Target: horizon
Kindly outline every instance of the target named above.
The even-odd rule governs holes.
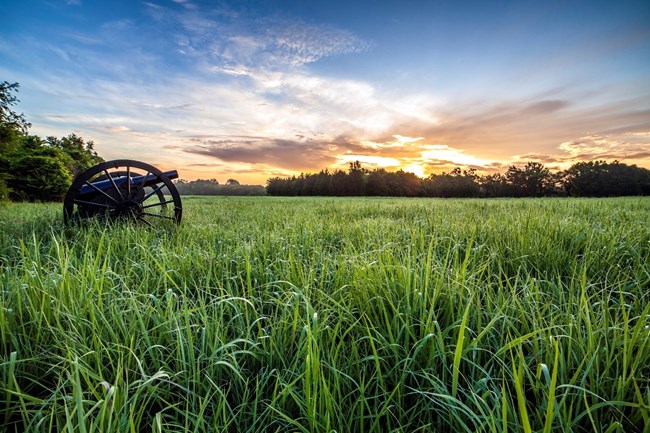
[[[650,169],[650,4],[640,1],[610,2],[545,2],[541,4],[464,2],[322,2],[276,1],[213,2],[184,0],[135,2],[29,1],[6,5],[0,32],[0,80],[20,83],[18,111],[32,123],[30,134],[64,136],[73,133],[93,142],[103,159],[137,159],[165,169],[177,169],[183,179],[236,179],[243,184],[265,184],[267,179],[317,172],[323,169],[346,169],[351,161],[360,161],[365,168],[409,171],[421,177],[459,167],[476,169],[482,174],[505,171],[508,167],[536,160],[555,172],[580,161],[614,160]]]

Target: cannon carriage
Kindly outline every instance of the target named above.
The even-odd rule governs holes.
[[[163,172],[151,165],[143,162],[131,160],[113,160],[96,165],[78,175],[67,192],[64,201],[64,223],[88,221],[92,219],[129,220],[150,226],[166,221],[180,223],[182,215],[181,197],[171,179],[178,178],[178,172],[174,170]]]

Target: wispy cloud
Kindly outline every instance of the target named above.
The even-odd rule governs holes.
[[[307,24],[303,22],[278,20],[269,22],[267,33],[271,41],[271,45],[278,48],[281,60],[294,65],[305,64],[315,62],[329,56],[362,52],[370,47],[370,43],[361,39],[349,31],[332,26]]]
[[[249,67],[262,68],[295,67],[315,62],[330,56],[363,52],[371,47],[372,43],[357,36],[352,32],[332,25],[309,23],[300,20],[279,15],[263,16],[248,15],[225,8],[195,10],[187,7],[190,2],[180,2],[190,10],[180,13],[154,5],[150,5],[150,12],[159,21],[172,28],[179,28],[174,32],[178,53],[197,58],[209,65],[221,67],[225,70],[238,70]]]
[[[559,100],[544,100],[542,101],[534,102],[530,104],[522,110],[522,114],[527,115],[539,115],[551,113],[563,109],[569,105],[569,101]]]
[[[596,134],[583,137],[559,144],[559,149],[565,153],[565,158],[573,160],[614,159],[645,159],[650,158],[650,147],[648,144],[647,136],[650,132],[646,132],[641,134],[635,133],[630,133],[617,135],[607,134]]]
[[[514,164],[521,164],[527,161],[539,161],[554,169],[564,169],[579,161],[604,160],[610,161],[617,160],[628,163],[639,163],[646,164],[650,162],[650,131],[648,132],[630,132],[618,134],[591,134],[561,143],[551,152],[528,153],[514,156],[512,160]]]
[[[197,7],[194,3],[189,0],[172,0],[173,2],[183,6],[184,7],[188,9],[193,10],[197,9]]]
[[[364,151],[365,147],[341,137],[333,140],[300,139],[269,139],[265,137],[230,137],[217,140],[196,138],[190,139],[196,145],[182,148],[184,152],[214,157],[222,161],[269,165],[283,169],[295,171],[318,170],[332,165],[338,161],[337,155],[341,154]]]

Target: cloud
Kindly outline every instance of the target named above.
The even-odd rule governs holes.
[[[396,168],[402,166],[402,161],[401,159],[383,156],[370,155],[358,154],[350,154],[348,155],[341,155],[338,161],[338,165],[345,166],[351,162],[359,161],[361,163],[366,167],[381,167],[385,168],[390,167]]]
[[[94,125],[94,128],[99,130],[103,130],[107,132],[125,132],[132,131],[131,129],[125,126],[118,125],[116,126],[96,125]]]
[[[196,9],[196,6],[188,0],[172,0],[173,2],[183,6],[184,7],[191,10]]]
[[[102,39],[92,36],[82,34],[76,31],[72,31],[74,32],[69,32],[67,36],[73,40],[83,44],[92,45],[98,45],[102,43]]]
[[[545,101],[534,102],[528,105],[522,112],[522,114],[527,115],[539,115],[551,113],[555,112],[568,106],[570,102],[562,100],[543,100]]]
[[[633,132],[621,134],[592,134],[558,144],[559,145],[554,153],[528,153],[514,156],[513,161],[517,164],[529,161],[533,161],[550,164],[550,168],[559,169],[564,169],[577,162],[582,161],[605,160],[617,160],[625,162],[650,162],[650,147],[648,140],[650,133],[646,132],[639,133]]]
[[[425,148],[421,155],[425,162],[432,161],[443,161],[447,163],[452,163],[458,166],[463,166],[482,167],[493,162],[494,161],[480,159],[472,155],[461,149],[454,148],[446,145],[432,145],[424,147]]]
[[[241,71],[245,68],[263,66],[267,69],[293,67],[313,63],[330,56],[359,53],[371,49],[372,43],[364,40],[349,30],[326,24],[308,23],[301,20],[276,14],[262,17],[243,12],[225,8],[190,10],[178,13],[170,10],[162,10],[158,7],[151,7],[150,12],[159,22],[163,22],[169,27],[183,29],[174,32],[178,51],[201,61],[212,67],[226,71]],[[190,2],[179,2],[186,6]]]
[[[616,135],[608,134],[595,134],[586,136],[573,140],[561,143],[558,148],[564,153],[566,160],[582,160],[605,159],[613,158],[618,159],[644,159],[650,156],[650,152],[646,136],[645,134],[640,135],[636,133]]]
[[[226,162],[236,162],[254,164],[262,164],[295,171],[310,170],[319,170],[332,164],[337,161],[336,154],[342,147],[348,145],[342,140],[338,142],[310,140],[269,139],[263,137],[244,137],[240,138],[215,140],[193,139],[196,145],[182,149],[185,152],[213,157]]]
[[[236,66],[213,66],[211,69],[212,72],[220,73],[229,75],[238,76],[246,76],[250,75],[250,69],[247,67],[238,65]]]
[[[312,63],[329,56],[362,52],[370,48],[370,43],[366,42],[349,31],[332,26],[308,24],[300,21],[271,20],[268,24],[267,33],[270,37],[271,45],[279,50],[280,57],[284,62],[295,65]]]
[[[541,153],[526,153],[528,154],[519,155],[515,156],[515,159],[520,162],[526,162],[530,161],[539,162],[545,164],[553,164],[558,163],[563,161],[562,157],[557,155],[552,155]]]

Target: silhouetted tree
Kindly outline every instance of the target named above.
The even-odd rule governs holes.
[[[366,194],[369,196],[390,196],[391,192],[387,180],[387,178],[389,175],[385,169],[375,169],[369,173],[367,177],[366,190]]]
[[[483,176],[479,178],[479,182],[483,197],[503,197],[508,196],[509,192],[509,185],[507,180],[501,173],[492,174]]]
[[[402,196],[411,197],[415,197],[420,196],[421,192],[421,179],[416,175],[412,173],[403,171],[404,170],[399,170],[395,173],[400,186],[401,194]]]
[[[478,177],[473,169],[463,171],[458,167],[448,173],[444,173],[438,175],[434,174],[430,175],[427,179],[423,181],[423,192],[425,196],[432,197],[479,197],[481,192],[479,184],[477,182]]]
[[[331,191],[332,195],[337,196],[345,196],[350,195],[350,189],[347,183],[347,175],[343,170],[338,170],[333,173],[332,177],[331,186]]]
[[[365,195],[365,177],[366,171],[361,167],[361,163],[358,161],[353,161],[355,162],[350,162],[349,167],[347,182],[347,194],[345,195],[360,196]]]
[[[551,174],[549,169],[545,168],[541,163],[535,162],[528,162],[522,170],[514,165],[509,167],[505,174],[510,190],[510,195],[518,197],[540,197],[554,190],[554,178]]]
[[[650,195],[650,170],[640,168],[635,165],[628,165],[615,161],[610,163],[601,160],[588,162],[578,162],[562,173],[562,183],[568,195],[575,196],[590,196],[599,197],[633,195]]]
[[[529,162],[522,168],[513,165],[503,174],[496,173],[479,177],[474,169],[463,170],[458,167],[448,173],[434,174],[423,180],[414,174],[403,171],[389,172],[384,169],[365,170],[359,162],[351,162],[347,173],[341,170],[330,172],[326,169],[316,174],[303,174],[286,178],[272,178],[267,181],[267,192],[271,195],[331,195],[340,196],[361,195],[376,196],[479,197],[533,197],[567,195],[591,195],[598,196],[650,194],[650,170],[617,162],[609,163],[602,161],[578,163],[563,172],[552,172],[542,164],[537,162]]]
[[[315,177],[315,180],[313,188],[313,194],[320,196],[327,196],[332,195],[331,189],[332,177],[327,169],[320,171]]]
[[[283,195],[283,185],[285,180],[279,177],[275,177],[267,179],[267,183],[266,190],[269,195]]]

